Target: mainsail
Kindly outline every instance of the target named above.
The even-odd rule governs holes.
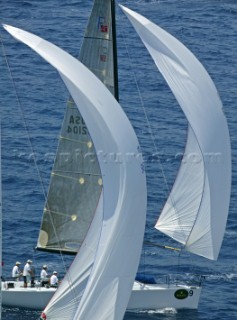
[[[217,259],[223,239],[229,207],[231,184],[231,153],[230,140],[227,122],[222,109],[222,104],[214,84],[207,72],[201,64],[189,50],[174,37],[142,16],[126,8],[121,6],[145,45],[180,105],[189,123],[188,135],[185,153],[179,172],[171,192],[157,223],[156,228],[183,244],[186,250],[210,259]]]
[[[98,78],[77,60],[54,45],[32,34],[10,26],[4,26],[6,30],[19,40],[28,45],[59,71],[62,78],[88,127],[96,150],[102,150],[107,155],[113,153],[120,156],[120,161],[104,161],[99,158],[99,163],[103,180],[103,214],[99,217],[97,226],[99,239],[93,243],[90,239],[91,235],[90,229],[84,242],[96,249],[93,266],[89,279],[81,296],[77,297],[80,302],[75,304],[77,309],[70,310],[62,297],[59,308],[52,307],[47,315],[47,319],[82,319],[86,320],[123,319],[132,288],[140,257],[143,240],[146,216],[146,182],[140,149],[136,135],[128,119],[119,104]],[[80,261],[80,250],[75,262]],[[135,223],[137,228],[130,228]],[[109,112],[113,107],[113,113]],[[81,270],[76,270],[79,274]]]
[[[61,251],[65,253],[76,253],[85,237],[97,207],[101,193],[103,183],[95,149],[86,125],[81,115],[72,98],[68,101],[67,107],[61,129],[56,156],[51,176],[49,189],[43,215],[37,246],[37,249],[51,251]],[[116,43],[114,17],[114,1],[102,0],[95,0],[85,34],[82,46],[80,51],[79,60],[91,70],[107,87],[114,96],[118,99],[118,95],[116,49]]]

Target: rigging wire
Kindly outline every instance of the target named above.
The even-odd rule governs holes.
[[[22,107],[21,101],[18,93],[16,85],[10,65],[5,48],[1,32],[0,30],[0,40],[4,59],[5,59],[6,64],[7,68],[15,95],[18,107],[20,110],[20,112],[24,127],[27,137],[28,141],[32,154],[34,165],[36,169],[39,180],[41,186],[44,199],[44,200],[47,206],[47,194],[44,185],[41,173],[40,172],[36,157],[31,138],[29,130],[27,124],[23,108]],[[67,270],[66,262],[62,253],[63,252],[59,250],[64,269],[64,272],[68,271]],[[52,222],[53,228],[55,229],[55,227],[53,221]],[[55,231],[55,235],[57,236],[56,230],[53,231]],[[60,243],[59,239],[58,238],[58,243]],[[51,214],[50,217],[52,219]],[[34,255],[35,257],[35,252]]]
[[[17,89],[16,84],[14,79],[13,74],[11,70],[10,64],[8,60],[7,55],[2,37],[1,32],[0,33],[0,39],[3,53],[3,57],[4,57],[12,85],[15,95],[18,107],[19,107],[24,126],[25,131],[28,139],[29,144],[32,154],[34,164],[37,171],[37,172],[45,201],[46,199],[46,193],[42,178],[37,162],[36,158],[35,153],[31,139],[28,127],[27,126],[26,120],[22,106]]]
[[[146,110],[145,105],[140,88],[139,87],[137,78],[135,72],[132,67],[132,61],[131,56],[129,52],[128,45],[125,37],[123,33],[119,34],[123,37],[123,40],[125,44],[126,51],[128,58],[130,69],[133,75],[133,76],[138,94],[141,105],[145,118],[148,128],[148,132],[151,138],[155,152],[158,162],[162,175],[163,179],[164,179],[167,192],[167,195],[169,195],[170,191],[164,170],[160,159],[159,154],[158,148],[156,144],[155,139],[152,128],[149,118],[148,113]]]

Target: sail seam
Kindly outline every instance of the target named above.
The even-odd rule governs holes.
[[[69,176],[63,175],[58,174],[54,172],[52,172],[51,175],[54,176],[63,178],[68,179],[69,179],[79,182],[77,183],[84,184],[80,182],[80,179]],[[92,174],[88,174],[86,175],[90,175]]]
[[[112,40],[108,38],[92,37],[87,37],[89,36],[85,37],[85,39],[91,39],[96,40],[94,39],[99,40],[103,40],[111,42]]]
[[[57,177],[58,175],[60,176],[59,174],[55,173],[55,172],[59,172],[60,173],[60,172],[65,173],[72,173],[90,176],[102,177],[101,176],[100,174],[92,173],[88,173],[77,171],[78,172],[74,171],[68,171],[54,170],[54,172]]]
[[[74,139],[72,139],[62,136],[60,136],[60,140],[61,139],[74,142],[76,143],[87,144],[88,142],[78,140]]]

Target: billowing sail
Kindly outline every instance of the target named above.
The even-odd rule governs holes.
[[[102,188],[102,180],[97,158],[96,152],[86,125],[81,115],[72,98],[70,98],[68,102],[63,123],[61,129],[56,156],[51,176],[49,189],[43,215],[37,246],[38,249],[52,251],[61,251],[69,253],[73,253],[77,252],[87,232],[97,207]],[[91,70],[107,87],[118,99],[117,85],[116,56],[114,53],[116,46],[114,36],[115,32],[112,17],[114,6],[113,1],[103,0],[95,0],[80,52],[79,60]]]
[[[123,319],[133,284],[139,261],[143,240],[146,215],[146,181],[142,163],[142,158],[139,152],[139,146],[136,135],[128,119],[117,101],[97,77],[78,61],[62,50],[50,43],[32,34],[10,26],[5,26],[6,30],[19,40],[28,45],[58,70],[89,129],[96,150],[100,151],[109,158],[99,158],[99,163],[103,180],[103,215],[99,209],[94,217],[98,220],[97,231],[98,241],[92,241],[93,236],[91,232],[96,226],[92,223],[84,243],[91,247],[91,253],[96,248],[93,266],[85,289],[78,298],[77,309],[72,311],[65,303],[63,296],[57,307],[52,306],[46,313],[47,319],[81,319],[86,320]],[[79,252],[74,263],[80,260],[80,250]],[[81,273],[76,267],[74,272]],[[135,224],[137,228],[130,228]]]
[[[222,104],[214,84],[210,77],[202,65],[186,47],[171,35],[142,16],[126,8],[121,6],[145,45],[180,105],[189,123],[188,138],[184,157],[175,183],[157,223],[156,228],[185,245],[186,250],[211,259],[217,259],[222,242],[228,214],[231,184],[231,154],[230,141],[227,123],[222,110]]]

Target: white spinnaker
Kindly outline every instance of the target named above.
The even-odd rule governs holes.
[[[188,128],[187,141],[183,159],[179,171],[172,189],[163,209],[162,214],[156,226],[159,230],[185,245],[195,222],[198,210],[202,200],[204,184],[204,178],[205,172],[203,162],[203,158],[197,141],[191,127]],[[189,181],[193,181],[192,188],[190,188]]]
[[[74,58],[54,45],[34,35],[19,29],[4,25],[5,29],[17,39],[28,45],[59,71],[61,76],[80,111],[86,123],[97,151],[102,155],[99,160],[103,181],[103,218],[102,225],[97,225],[100,230],[100,236],[90,277],[77,310],[75,314],[68,315],[69,308],[64,307],[64,298],[60,298],[61,308],[52,308],[47,311],[47,319],[79,319],[87,320],[122,319],[128,302],[138,265],[142,246],[146,215],[146,182],[145,175],[142,169],[142,159],[139,153],[139,145],[134,130],[119,104],[96,76]],[[80,270],[76,271],[80,274]]]
[[[145,45],[180,105],[188,121],[191,128],[188,139],[190,153],[194,152],[203,164],[188,163],[182,162],[176,182],[166,205],[158,220],[156,227],[170,236],[185,244],[187,250],[210,259],[217,259],[223,239],[228,213],[231,187],[231,151],[229,133],[227,123],[222,110],[222,104],[214,84],[207,72],[198,60],[184,45],[171,35],[147,19],[127,8],[120,6],[127,16]],[[172,226],[173,220],[178,226],[178,231],[183,230],[182,237],[174,236],[176,232]],[[185,188],[183,184],[184,172],[191,178],[185,180]],[[200,176],[197,180],[193,179],[198,174],[201,167]],[[187,213],[187,207],[192,204],[191,210]],[[174,205],[178,198],[178,204],[177,209]],[[191,219],[195,225],[190,224]],[[186,155],[187,160],[190,155]]]
[[[47,319],[56,319],[60,313],[60,319],[64,320],[73,318],[75,314],[85,289],[88,281],[96,254],[96,251],[100,235],[102,222],[103,218],[103,198],[101,195],[99,202],[95,215],[87,235],[79,251],[59,287],[46,307],[44,311],[47,315]]]

